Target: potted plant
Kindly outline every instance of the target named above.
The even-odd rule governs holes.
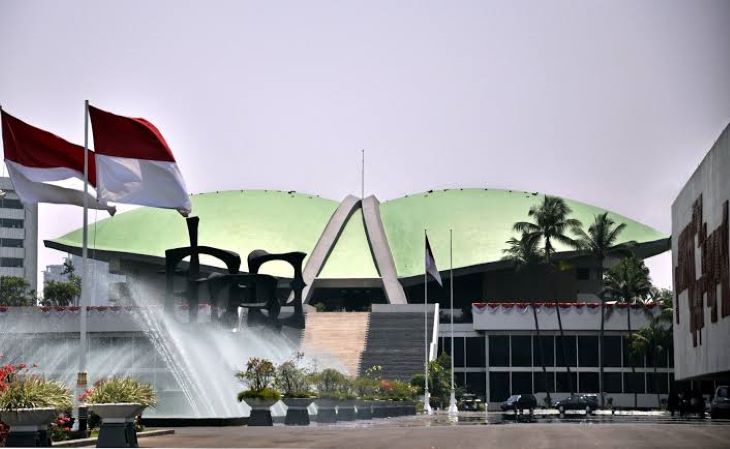
[[[156,405],[157,398],[152,386],[130,377],[113,377],[98,381],[78,399],[83,403],[88,404],[88,409],[102,420],[96,447],[138,447],[135,419],[141,415],[145,408]]]
[[[239,402],[244,401],[251,407],[251,411],[248,422],[248,426],[273,426],[273,421],[270,408],[274,404],[281,399],[281,393],[272,385],[275,378],[276,370],[272,362],[266,359],[252,357],[247,362],[245,370],[237,373],[235,376],[245,383],[248,388],[238,393],[237,397]]]
[[[315,374],[314,378],[316,383],[318,399],[315,402],[317,406],[317,422],[322,423],[335,423],[338,419],[337,406],[342,394],[343,385],[347,383],[347,376],[335,369],[329,368]]]
[[[6,365],[0,368],[0,420],[10,427],[5,443],[7,446],[28,447],[51,446],[51,441],[48,426],[58,415],[60,411],[70,409],[72,405],[72,395],[69,389],[59,382],[48,380],[41,376],[25,374],[26,364]]]
[[[312,390],[311,384],[312,376],[306,369],[300,367],[299,363],[303,356],[300,352],[294,359],[284,362],[277,367],[275,385],[283,394],[282,400],[287,407],[285,422],[286,425],[310,425],[310,419],[308,407],[313,403],[315,396]]]

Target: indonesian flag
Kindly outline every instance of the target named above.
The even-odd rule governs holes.
[[[177,209],[185,216],[191,211],[191,205],[184,180],[171,151],[159,130],[152,124],[144,119],[123,117],[89,106],[96,153],[97,196],[100,201],[127,203],[155,207]]]
[[[84,148],[69,142],[51,133],[32,126],[2,111],[1,115],[4,156],[14,190],[23,204],[34,204],[40,202],[84,206],[84,192],[77,190],[44,183],[74,178],[84,181]],[[113,215],[116,208],[99,202],[92,195],[86,194],[88,208],[107,210]],[[96,185],[94,152],[88,151],[89,184]]]
[[[425,269],[426,273],[430,275],[439,285],[443,287],[441,278],[440,273],[436,265],[435,261],[430,245],[427,235],[425,238]]]

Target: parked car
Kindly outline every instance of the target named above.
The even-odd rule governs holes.
[[[592,394],[575,394],[556,402],[555,406],[561,414],[568,410],[585,410],[588,414],[599,408],[599,404],[598,395]]]
[[[506,401],[502,402],[500,406],[503,411],[511,410],[516,412],[527,409],[531,411],[537,407],[537,401],[533,394],[521,394],[519,395],[513,395],[509,397]]]
[[[717,386],[714,397],[710,405],[710,417],[714,419],[719,417],[722,415],[730,415],[730,386]]]
[[[475,394],[466,393],[462,395],[458,405],[459,410],[468,411],[479,411],[481,402],[483,402]]]

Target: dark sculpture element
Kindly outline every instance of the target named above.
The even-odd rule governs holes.
[[[703,210],[702,195],[693,204],[691,222],[681,231],[677,244],[678,250],[677,265],[675,269],[675,290],[677,298],[684,290],[688,290],[689,316],[689,325],[694,347],[702,343],[700,330],[705,326],[704,303],[703,296],[707,294],[707,306],[710,310],[710,319],[713,323],[718,321],[718,305],[717,284],[721,285],[720,315],[723,319],[730,315],[730,252],[728,246],[730,231],[728,216],[728,200],[722,204],[722,222],[715,230],[708,234],[707,223],[703,221]],[[700,250],[701,276],[697,278],[695,256],[695,250]],[[679,324],[680,316],[679,301],[674,301],[676,323]],[[698,241],[695,245],[695,235]]]
[[[166,250],[167,297],[165,307],[168,312],[174,308],[177,297],[183,297],[189,309],[189,322],[195,322],[197,318],[199,288],[202,284],[207,287],[212,307],[224,291],[225,310],[222,316],[218,317],[217,312],[212,314],[213,320],[218,319],[230,327],[236,322],[238,307],[249,308],[248,324],[265,323],[277,328],[283,325],[304,329],[304,316],[302,306],[302,292],[305,286],[302,274],[302,266],[306,253],[294,252],[279,254],[271,254],[261,250],[253,250],[248,257],[249,274],[238,272],[242,261],[237,253],[206,246],[198,246],[197,241],[198,217],[187,218],[188,229],[191,245],[187,247]],[[261,266],[269,261],[284,261],[291,265],[294,272],[289,286],[293,293],[293,300],[287,303],[285,298],[280,300],[277,296],[278,280],[272,276],[259,273]],[[212,256],[222,261],[227,266],[227,273],[213,273],[206,277],[201,276],[199,254]],[[187,281],[187,289],[179,294],[173,292],[175,274],[185,274]],[[283,320],[279,320],[279,315],[282,305],[293,306],[294,311],[293,315]],[[180,263],[189,255],[190,261],[187,269],[177,270]],[[261,311],[267,311],[265,316]]]

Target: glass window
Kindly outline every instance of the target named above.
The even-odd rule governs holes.
[[[3,198],[0,202],[0,207],[4,208],[13,209],[23,209],[23,206],[19,199],[11,199]]]
[[[598,336],[578,336],[579,363],[581,367],[598,367]]]
[[[533,366],[538,367],[542,366],[540,355],[540,348],[542,348],[542,355],[545,366],[549,367],[554,366],[554,337],[541,335],[539,339],[536,337],[534,338],[533,357]]]
[[[466,367],[485,367],[485,354],[484,337],[466,337]]]
[[[603,376],[604,382],[604,389],[606,393],[622,393],[622,384],[621,373],[605,372]]]
[[[490,372],[489,377],[490,401],[495,402],[501,402],[505,400],[510,396],[509,385],[509,372]]]
[[[576,274],[577,280],[589,280],[590,278],[590,269],[588,268],[580,268],[580,267],[576,269]]]
[[[622,352],[621,345],[621,336],[604,336],[604,367],[621,367],[622,360],[621,357]]]
[[[451,340],[449,337],[445,337],[441,339],[441,352],[443,352],[450,356],[451,354]]]
[[[512,372],[512,394],[532,394],[532,372]]]
[[[599,376],[597,372],[583,372],[579,374],[579,392],[584,393],[599,393]]]
[[[489,362],[490,366],[509,366],[509,336],[497,335],[489,336]]]
[[[464,337],[454,337],[454,367],[464,367]]]
[[[656,359],[656,367],[661,368],[666,368],[668,364],[668,356],[667,351],[668,350],[664,349],[655,354],[652,354],[647,362],[649,366],[653,367]]]
[[[645,393],[644,382],[644,373],[632,373],[624,373],[624,387],[626,393]]]
[[[532,353],[531,340],[531,336],[511,336],[512,366],[528,367],[532,366],[531,353]]]
[[[551,392],[555,392],[555,378],[554,373],[550,372],[544,373],[542,371],[538,372],[534,372],[534,388],[536,393]],[[545,384],[544,379],[547,379],[547,390]]]
[[[4,267],[21,268],[23,267],[23,259],[19,258],[15,258],[5,257],[4,258],[0,258],[0,267]]]
[[[668,382],[667,373],[647,373],[647,393],[653,393],[668,394]]]
[[[633,353],[631,351],[630,339],[626,335],[623,339],[624,367],[644,367],[644,359],[643,354]]]
[[[15,248],[23,248],[23,243],[24,243],[22,239],[18,239],[4,238],[6,239],[2,239],[0,244],[4,247]]]
[[[0,226],[4,227],[5,228],[23,228],[23,220],[21,219],[15,219],[3,218],[5,219],[0,219]]]
[[[486,392],[486,373],[482,372],[467,372],[466,375],[466,392],[474,394],[484,399]]]
[[[559,336],[556,337],[556,355],[557,361],[556,365],[559,367],[563,367],[566,366],[563,357],[563,351],[565,351],[565,355],[567,359],[570,366],[576,366],[576,339],[574,335],[565,335],[565,344],[561,344],[561,337]]]
[[[570,385],[569,385],[567,372],[557,372],[556,375],[556,392],[570,392]],[[571,376],[573,383],[573,390],[577,389],[577,378],[575,372],[571,372]]]

